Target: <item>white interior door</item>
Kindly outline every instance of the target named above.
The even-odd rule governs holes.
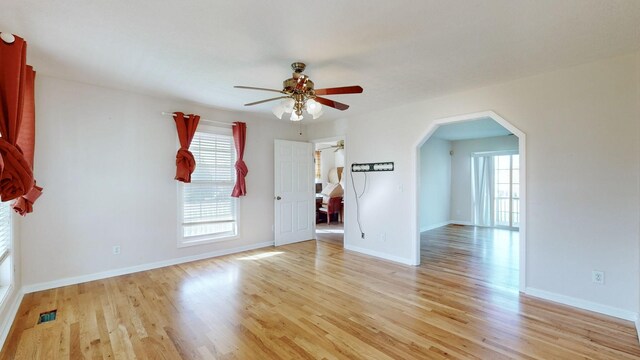
[[[275,246],[313,239],[313,227],[315,219],[315,195],[313,186],[313,155],[311,143],[280,140],[275,140],[275,228]]]

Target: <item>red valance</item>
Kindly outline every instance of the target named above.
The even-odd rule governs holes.
[[[189,151],[189,147],[194,136],[199,122],[200,116],[191,114],[187,116],[180,112],[175,112],[173,117],[175,121],[179,140],[180,142],[180,148],[176,155],[176,174],[175,179],[186,183],[191,183],[191,175],[195,169],[196,165],[193,154]]]
[[[237,157],[237,160],[235,164],[236,174],[236,183],[232,192],[231,196],[234,197],[246,196],[247,192],[245,178],[248,173],[248,169],[243,159],[246,139],[246,123],[242,122],[234,122],[233,131],[233,135]]]

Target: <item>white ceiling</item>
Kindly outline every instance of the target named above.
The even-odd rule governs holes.
[[[484,117],[475,120],[462,122],[453,123],[441,126],[435,132],[432,137],[450,141],[474,139],[490,137],[510,135],[512,133],[489,117]]]
[[[243,103],[272,97],[272,93],[233,89],[233,85],[279,88],[283,79],[290,76],[290,63],[299,60],[308,63],[307,72],[318,88],[359,84],[365,88],[364,94],[331,97],[352,106],[344,115],[352,115],[546,71],[640,49],[640,0],[485,0],[375,1],[369,0],[296,2],[253,0],[224,1],[220,0],[126,0],[97,1],[77,0],[3,0],[0,13],[0,30],[22,35],[29,43],[28,61],[41,73],[88,83],[195,102],[218,108],[269,112],[271,105],[243,108]],[[340,118],[340,111],[326,110],[323,119]]]

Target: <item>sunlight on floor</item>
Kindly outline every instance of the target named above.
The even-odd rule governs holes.
[[[282,252],[265,252],[258,254],[239,258],[239,260],[257,260],[270,257],[284,253]]]
[[[344,234],[344,229],[342,228],[327,228],[325,229],[321,228],[317,228],[316,232],[318,233],[327,234]]]
[[[236,265],[230,265],[219,271],[209,272],[201,276],[193,277],[189,276],[181,278],[179,293],[182,300],[186,302],[195,302],[194,294],[205,292],[217,293],[219,296],[235,294],[240,277],[240,268]]]
[[[422,246],[427,246],[425,255],[437,256],[440,252],[454,252],[459,258],[460,263],[466,264],[459,270],[464,273],[468,273],[481,280],[486,282],[486,286],[499,291],[495,293],[494,301],[498,303],[503,296],[502,291],[518,295],[519,289],[519,257],[520,253],[519,240],[519,232],[514,230],[469,226],[454,226],[450,225],[422,233],[426,241]],[[519,307],[519,302],[514,304]]]

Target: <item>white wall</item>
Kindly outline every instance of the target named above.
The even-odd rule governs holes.
[[[336,166],[335,163],[334,148],[329,148],[321,151],[321,170],[323,189],[327,185],[328,181],[328,175],[330,169]],[[326,147],[326,145],[323,146]]]
[[[425,231],[442,226],[448,223],[450,219],[451,189],[452,181],[452,158],[450,154],[452,145],[450,141],[432,137],[421,146],[420,189],[420,230]]]
[[[39,185],[44,186],[44,193],[35,206],[35,212],[21,220],[21,239],[23,252],[22,277],[25,286],[143,264],[273,241],[273,142],[274,138],[299,140],[298,126],[252,115],[211,109],[68,81],[39,75],[36,86],[37,120],[36,173]],[[162,111],[198,112],[203,118],[226,122],[245,121],[248,127],[245,160],[249,168],[247,179],[248,195],[240,200],[240,238],[236,240],[177,249],[177,184],[175,180],[175,154],[178,144],[173,118],[160,115]],[[121,245],[121,255],[112,255],[112,245]]]
[[[344,149],[338,149],[338,150],[334,152],[334,156],[335,164],[336,167],[344,167],[345,165]]]
[[[322,149],[321,154],[321,177],[323,188],[327,185],[329,172],[332,168],[341,167],[345,166],[344,154],[344,150],[340,149],[336,151],[336,148],[332,148],[328,146],[334,146],[337,142],[331,143],[321,143],[318,145],[316,145],[317,148]]]
[[[347,135],[347,162],[396,161],[396,170],[391,173],[372,173],[367,191],[361,201],[361,216],[366,237],[362,240],[356,223],[353,194],[346,197],[345,246],[399,261],[411,262],[416,237],[413,187],[415,183],[415,147],[423,138],[432,121],[450,116],[493,110],[525,133],[527,137],[527,192],[528,200],[526,261],[527,287],[624,311],[637,312],[639,307],[640,169],[640,109],[638,104],[640,53],[636,53],[419,102],[325,124],[309,126],[308,131],[314,138]],[[591,271],[595,269],[606,271],[606,285],[596,285],[591,282]],[[373,235],[386,232],[386,242]]]
[[[636,82],[640,85],[640,53],[636,59]],[[637,113],[640,114],[640,86],[638,86],[636,90],[637,98],[636,105],[637,109]],[[640,314],[636,322],[636,327],[640,340]],[[640,301],[640,277],[636,280],[639,282],[638,293],[638,300]],[[638,243],[640,243],[640,218],[638,225],[639,230],[638,231],[639,235],[638,239]],[[638,190],[640,193],[640,181],[638,181]],[[638,129],[638,135],[640,138],[640,126]],[[640,274],[640,261],[639,266],[637,273]],[[639,162],[638,166],[640,167],[640,156],[637,162]],[[639,304],[639,314],[640,312],[640,302]],[[640,256],[640,252],[639,253],[639,258]],[[639,252],[640,248],[639,246]]]
[[[513,150],[518,151],[518,138],[515,136],[500,136],[498,137],[466,140],[452,141],[452,148],[454,153],[451,159],[452,163],[451,168],[451,209],[450,218],[452,222],[463,224],[468,224],[472,222],[473,208],[472,210],[471,155],[476,152]]]

